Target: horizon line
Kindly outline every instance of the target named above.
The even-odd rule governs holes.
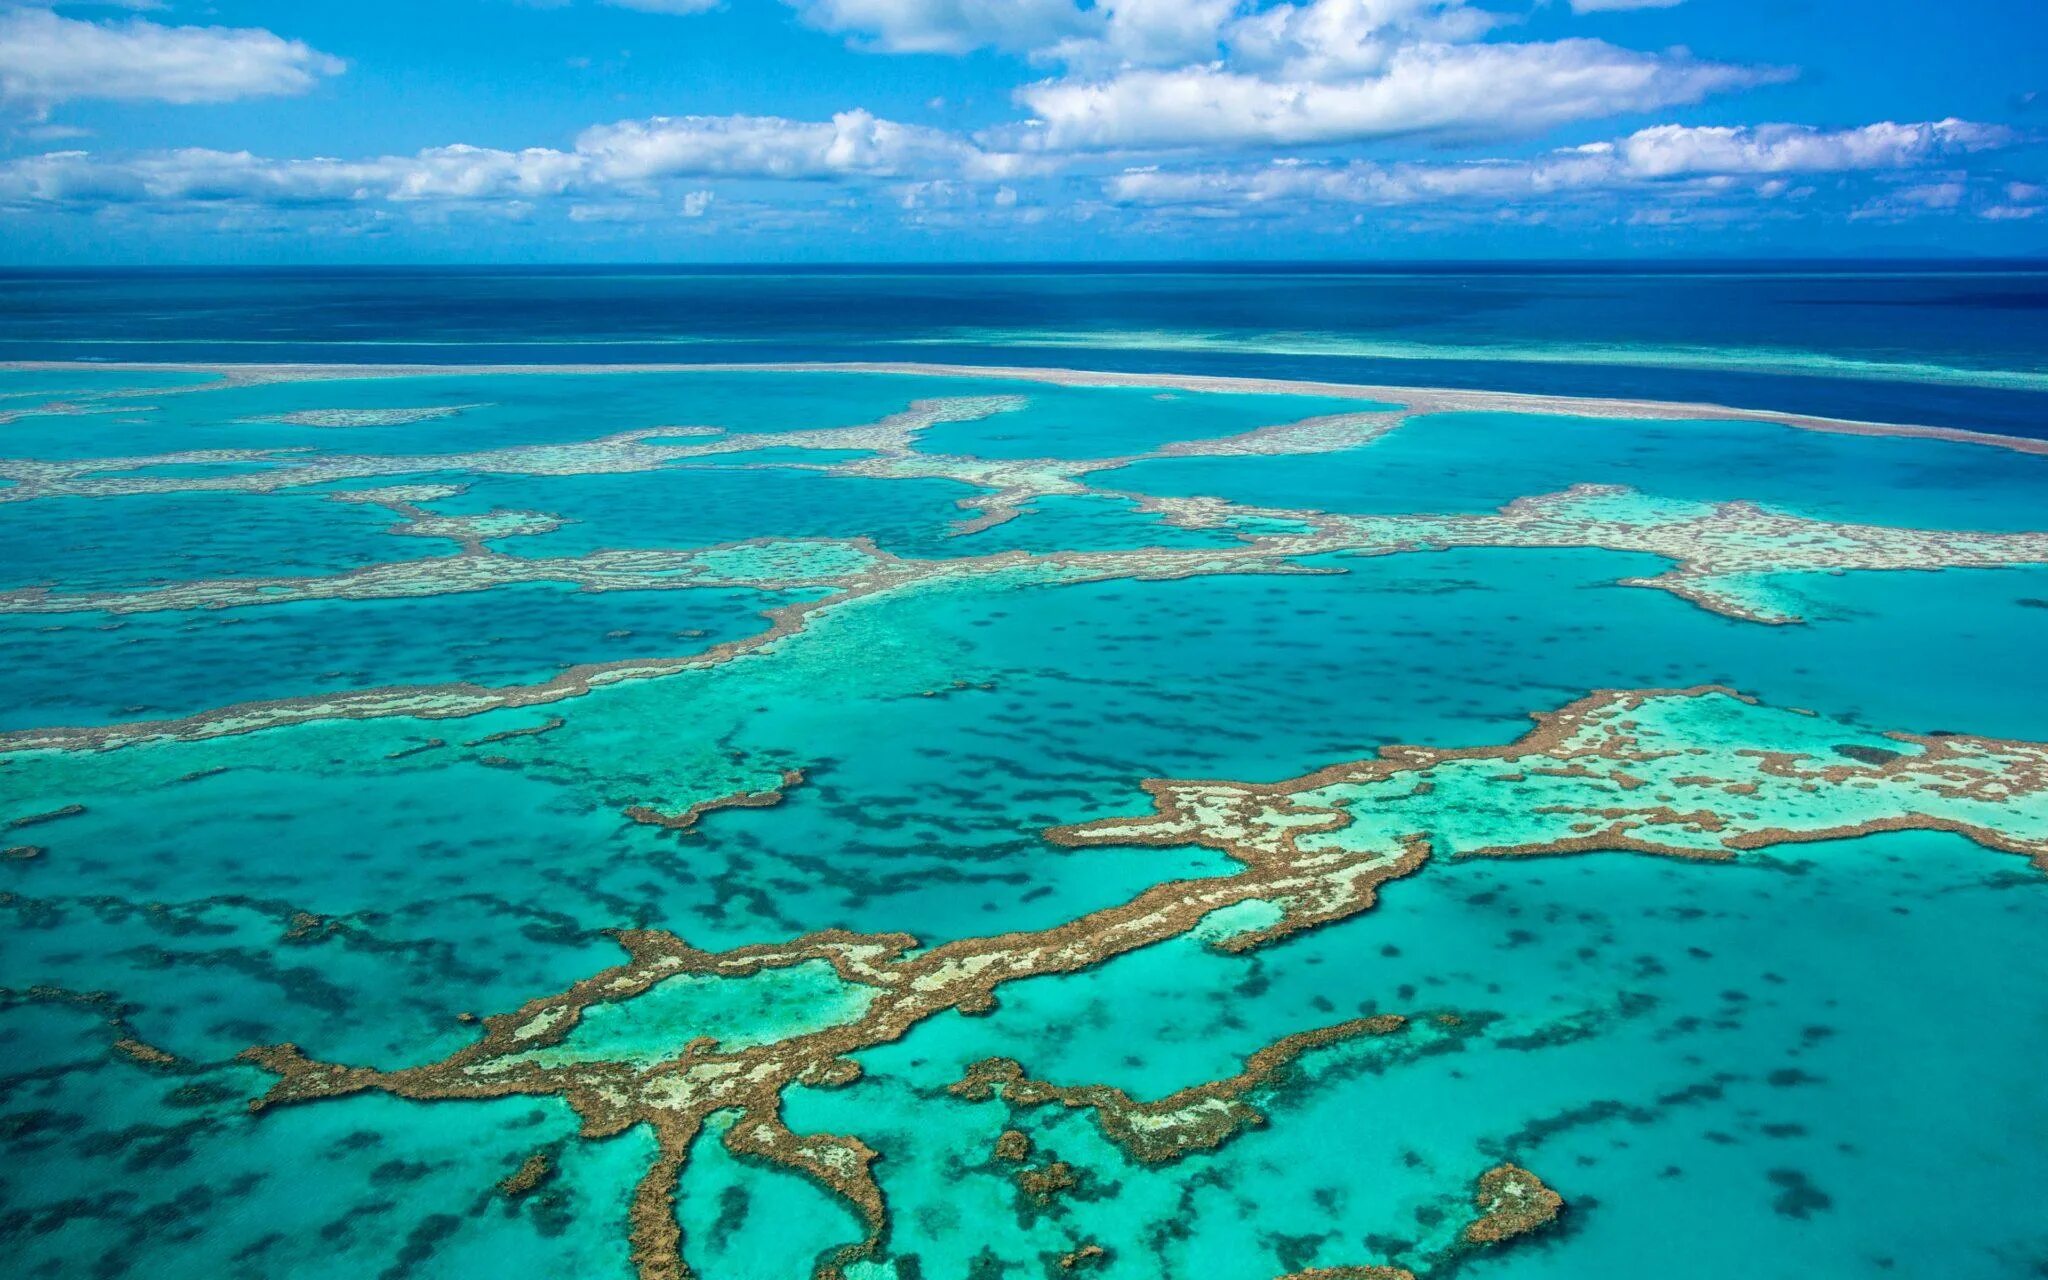
[[[1216,258],[1212,259],[907,259],[824,261],[617,261],[425,262],[398,260],[379,262],[314,261],[262,263],[0,263],[0,275],[154,273],[251,273],[304,271],[536,271],[767,272],[1018,271],[1043,270],[1116,272],[1307,271],[1368,274],[1425,271],[1501,271],[1506,270],[1735,272],[1760,269],[1841,272],[1873,268],[1943,271],[2048,271],[2048,249],[2039,254],[1955,255],[1900,254],[1623,257],[1590,257],[1319,259]]]

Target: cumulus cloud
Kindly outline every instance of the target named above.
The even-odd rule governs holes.
[[[1944,211],[2023,219],[2048,206],[2037,187],[1974,178],[1963,157],[2026,140],[2009,128],[1954,119],[1830,130],[1778,123],[1742,128],[1666,125],[1522,159],[1377,161],[1363,145],[1400,137],[1447,145],[1532,136],[1569,122],[1688,104],[1785,73],[1583,39],[1517,42],[1510,17],[1466,0],[786,0],[806,22],[878,51],[955,53],[993,46],[1034,60],[1015,121],[970,135],[853,110],[809,121],[771,115],[659,116],[592,126],[565,146],[510,150],[462,145],[356,159],[266,157],[243,151],[186,149],[110,155],[70,149],[0,161],[0,208],[98,210],[120,205],[249,219],[329,207],[333,224],[458,216],[469,207],[521,219],[545,208],[582,223],[693,219],[693,227],[830,226],[890,206],[903,221],[1119,217],[1238,217],[1250,210],[1315,210],[1349,220],[1374,207],[1441,206],[1415,218],[1546,217],[1552,209],[1617,207],[1645,222],[1699,221],[1746,199],[1792,207],[1826,186],[1838,212],[1885,218]],[[0,0],[0,102],[42,107],[85,94],[187,102],[300,91],[342,68],[335,59],[266,31],[81,21]],[[720,0],[603,0],[635,9],[688,14]],[[1574,0],[1575,11],[1662,6],[1668,0]],[[1314,148],[1338,158],[1250,160]],[[1824,184],[1815,174],[1892,174]],[[771,198],[748,184],[778,184]]]
[[[1411,45],[1446,45],[1477,39],[1505,21],[1500,15],[1454,0],[1317,0],[1306,4],[1285,4],[1253,12],[1229,24],[1222,36],[1230,48],[1234,66],[1284,80],[1322,82],[1380,73],[1398,50]]]
[[[116,23],[67,18],[43,8],[0,9],[0,103],[41,111],[65,101],[88,98],[188,104],[301,93],[346,68],[341,60],[260,28],[166,26],[138,18]]]
[[[829,32],[851,35],[860,46],[893,53],[962,53],[988,46],[1015,51],[1040,49],[1091,27],[1097,18],[1070,0],[787,0],[808,24]]]
[[[1374,73],[1317,79],[1249,74],[1218,66],[1132,71],[1099,81],[1056,80],[1028,86],[1019,95],[1043,124],[1030,136],[1047,149],[1121,150],[1194,146],[1315,145],[1409,136],[1472,140],[1528,135],[1571,121],[1695,102],[1712,93],[1759,82],[1767,74],[1726,64],[1633,52],[1591,39],[1537,44],[1406,45],[1390,50]],[[1322,62],[1341,61],[1325,51]]]
[[[1087,15],[1092,20],[1058,43],[1035,51],[1039,61],[1065,63],[1071,70],[1100,72],[1135,66],[1165,66],[1207,61],[1217,56],[1224,29],[1241,7],[1241,0],[1106,0]]]
[[[987,47],[1029,53],[1041,61],[1097,71],[1120,67],[1181,65],[1213,59],[1221,45],[1259,40],[1259,27],[1273,34],[1286,27],[1319,42],[1339,42],[1365,31],[1417,30],[1435,25],[1440,33],[1459,39],[1497,23],[1497,16],[1468,6],[1467,0],[1321,0],[1267,7],[1254,0],[786,0],[813,26],[849,36],[860,47],[886,52],[960,52]]]
[[[790,0],[810,23],[881,51],[958,52],[987,46],[1022,52],[1060,71],[1052,78],[1019,88],[1016,99],[1037,117],[1030,125],[996,132],[1006,145],[1080,151],[1328,144],[1421,134],[1455,140],[1526,136],[1563,122],[1693,103],[1711,94],[1779,78],[1784,73],[1693,59],[1681,52],[1649,53],[1584,39],[1549,42],[1480,41],[1510,19],[1464,0],[1307,0],[1274,4],[1245,0]],[[1582,0],[1593,7],[1640,5],[1646,0]]]
[[[858,110],[839,113],[827,122],[804,122],[769,116],[659,117],[592,128],[579,137],[576,149],[600,180],[626,182],[678,177],[742,176],[787,179],[817,179],[855,176],[892,177],[941,167],[983,177],[1015,172],[1022,162],[1013,156],[986,151],[957,135],[938,129],[892,122]]]
[[[573,194],[659,200],[665,182],[707,178],[824,181],[943,175],[954,181],[988,181],[1031,171],[1031,161],[987,151],[958,136],[853,110],[819,122],[760,116],[658,117],[587,129],[571,150],[533,148],[515,151],[460,145],[433,148],[410,155],[358,159],[272,159],[248,153],[189,148],[107,158],[74,149],[0,163],[0,201],[14,205],[195,204],[251,203],[288,206],[344,203],[503,202]],[[703,216],[713,199],[710,191],[694,190],[679,197],[684,217]]]

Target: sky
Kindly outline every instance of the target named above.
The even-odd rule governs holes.
[[[2038,0],[544,0],[0,0],[0,263],[38,265],[357,263],[1347,260],[2048,254],[2048,5]]]

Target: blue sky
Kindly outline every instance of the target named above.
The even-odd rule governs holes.
[[[2048,12],[2040,0],[1075,0],[143,0],[95,4],[0,1],[0,260],[19,263],[416,262],[1731,256],[1789,254],[2036,254],[2048,252]]]

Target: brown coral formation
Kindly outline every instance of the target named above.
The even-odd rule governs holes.
[[[316,940],[338,930],[341,925],[320,915],[303,911],[294,911],[288,919],[286,930],[282,936],[284,941],[295,943]]]
[[[544,722],[538,725],[495,732],[469,742],[464,745],[473,748],[521,738],[544,736],[561,728],[568,722],[561,716],[551,716]]]
[[[788,791],[805,782],[805,772],[800,769],[784,770],[778,786],[756,791],[741,791],[697,802],[678,813],[665,813],[647,806],[632,806],[623,811],[624,815],[638,823],[657,826],[680,832],[692,831],[706,814],[730,809],[775,807],[785,801]]]
[[[27,815],[12,819],[6,825],[8,830],[19,830],[85,814],[87,810],[84,805],[73,803],[54,810]]]
[[[126,1008],[105,992],[86,992],[50,985],[37,985],[21,990],[0,987],[0,1009],[18,1005],[51,1005],[76,1009],[96,1016],[111,1034],[110,1050],[131,1061],[149,1066],[166,1067],[178,1065],[181,1061],[177,1056],[148,1042],[129,1024]],[[0,895],[1,900],[13,895]]]
[[[873,1252],[887,1227],[882,1196],[868,1169],[876,1154],[856,1137],[793,1134],[781,1120],[781,1092],[794,1083],[825,1087],[847,1083],[858,1074],[844,1055],[899,1038],[915,1024],[944,1011],[985,1003],[998,985],[1021,978],[1081,970],[1125,952],[1185,933],[1217,909],[1256,899],[1280,906],[1281,920],[1218,944],[1239,951],[1372,906],[1378,885],[1421,868],[1427,850],[1407,847],[1330,860],[1248,849],[1245,869],[1234,876],[1163,883],[1124,903],[1045,930],[960,940],[920,952],[906,935],[864,935],[833,931],[720,953],[701,952],[668,933],[638,931],[619,934],[628,962],[508,1014],[483,1019],[483,1039],[439,1062],[390,1072],[313,1062],[289,1044],[251,1049],[244,1056],[281,1077],[255,1109],[377,1090],[420,1100],[560,1095],[583,1117],[585,1135],[599,1138],[645,1122],[655,1132],[660,1153],[636,1193],[632,1214],[635,1262],[644,1280],[684,1276],[673,1197],[688,1151],[715,1112],[739,1113],[723,1136],[727,1148],[800,1171],[853,1206],[869,1227],[864,1238],[822,1261],[827,1272]],[[591,1004],[627,1002],[666,978],[685,973],[737,977],[815,960],[826,961],[843,981],[873,989],[872,1003],[853,1021],[747,1049],[730,1050],[699,1040],[666,1061],[644,1067],[613,1061],[548,1063],[538,1051],[561,1044]]]
[[[1151,1102],[1137,1102],[1120,1088],[1103,1085],[1062,1087],[1027,1077],[1015,1059],[994,1058],[975,1063],[948,1091],[973,1102],[999,1096],[1012,1106],[1029,1107],[1047,1104],[1092,1110],[1103,1134],[1130,1157],[1143,1163],[1169,1163],[1196,1151],[1219,1147],[1245,1130],[1263,1124],[1267,1116],[1245,1097],[1269,1084],[1279,1073],[1313,1050],[1353,1039],[1392,1035],[1408,1026],[1408,1019],[1397,1015],[1379,1015],[1294,1034],[1254,1053],[1236,1076],[1192,1086]]]
[[[154,1066],[167,1066],[176,1064],[178,1060],[175,1055],[128,1036],[124,1036],[114,1041],[112,1048],[117,1052],[137,1062]]]
[[[534,1152],[525,1159],[517,1170],[497,1184],[498,1190],[509,1199],[522,1198],[538,1188],[548,1177],[552,1171],[552,1163],[546,1152]]]
[[[1474,1202],[1482,1215],[1464,1229],[1463,1238],[1466,1243],[1479,1246],[1497,1245],[1545,1227],[1557,1218],[1564,1206],[1564,1200],[1533,1173],[1513,1163],[1504,1163],[1482,1173],[1475,1190]]]
[[[1012,1177],[1021,1191],[1035,1203],[1042,1205],[1050,1204],[1056,1197],[1072,1189],[1079,1181],[1072,1166],[1066,1162],[1055,1160],[1042,1166],[1021,1168]]]
[[[1564,834],[1470,844],[1456,851],[1465,857],[1516,857],[1612,851],[1717,861],[1763,847],[1907,830],[1951,832],[1998,851],[2021,854],[2048,871],[2048,835],[2000,825],[2021,817],[2019,801],[2048,796],[2048,745],[1965,735],[1917,735],[1895,732],[1886,736],[1916,748],[1877,765],[1841,762],[1816,765],[1808,755],[1752,749],[1735,749],[1730,760],[1747,772],[1690,776],[1689,786],[1726,792],[1745,801],[1741,807],[1677,810],[1660,794],[1637,803],[1530,806],[1524,814],[1580,818]],[[1599,690],[1556,711],[1534,714],[1537,728],[1511,744],[1450,749],[1390,745],[1370,759],[1342,763],[1276,783],[1152,779],[1143,784],[1156,806],[1153,815],[1109,819],[1052,829],[1046,837],[1063,845],[1207,846],[1224,850],[1299,849],[1302,840],[1342,830],[1353,821],[1346,805],[1309,803],[1306,798],[1327,788],[1368,788],[1410,775],[1427,784],[1441,765],[1495,761],[1515,769],[1491,776],[1489,784],[1516,785],[1534,776],[1576,778],[1597,794],[1609,787],[1626,796],[1640,784],[1627,770],[1681,752],[1705,756],[1704,746],[1645,742],[1631,714],[1653,700],[1721,698],[1752,706],[1756,700],[1721,686],[1696,686],[1683,690]],[[1899,809],[1849,823],[1834,823],[1815,813],[1804,826],[1765,825],[1753,804],[1758,792],[1776,782],[1805,795],[1845,786],[1897,789]],[[1982,820],[1930,811],[1942,800],[1975,802],[1991,809]]]
[[[1265,921],[1224,931],[1211,945],[1239,952],[1372,909],[1381,885],[1421,870],[1431,855],[1430,841],[1414,835],[1359,849],[1317,839],[1351,822],[1345,810],[1298,802],[1313,787],[1422,774],[1449,761],[1497,761],[1533,768],[1638,771],[1669,753],[1639,741],[1634,718],[1653,699],[1727,697],[1722,689],[1678,691],[1606,691],[1537,718],[1537,727],[1513,745],[1454,749],[1387,747],[1378,756],[1273,785],[1148,782],[1157,814],[1056,829],[1046,834],[1058,844],[1209,845],[1240,864],[1233,874],[1160,883],[1124,902],[1045,929],[960,939],[924,950],[908,935],[823,931],[787,941],[706,953],[663,931],[620,932],[627,962],[508,1013],[483,1019],[481,1039],[438,1062],[390,1071],[315,1062],[290,1044],[253,1048],[243,1056],[279,1076],[255,1110],[377,1090],[418,1101],[559,1095],[582,1117],[584,1134],[597,1138],[645,1123],[655,1134],[659,1154],[636,1191],[632,1211],[633,1255],[643,1280],[684,1277],[674,1196],[691,1147],[716,1114],[736,1116],[722,1134],[729,1150],[785,1165],[842,1198],[867,1224],[863,1238],[821,1259],[821,1274],[831,1275],[880,1248],[888,1212],[869,1167],[878,1154],[856,1137],[792,1132],[782,1119],[781,1096],[790,1086],[836,1087],[859,1078],[852,1053],[897,1040],[917,1024],[942,1013],[986,1008],[1006,982],[1078,971],[1191,931],[1224,908],[1263,903]],[[870,999],[840,1023],[736,1050],[700,1036],[653,1063],[555,1054],[592,1005],[628,1003],[668,978],[686,974],[736,978],[820,960]],[[1240,1075],[1147,1105],[1101,1087],[1067,1091],[1027,1079],[1015,1062],[981,1063],[955,1090],[963,1094],[1087,1106],[1142,1159],[1219,1142],[1245,1123],[1242,1095],[1311,1048],[1339,1039],[1399,1032],[1402,1020],[1383,1016],[1300,1034],[1254,1054]],[[1924,751],[1873,765],[1847,760],[1822,766],[1753,751],[1761,769],[1796,774],[1800,786],[1862,778],[1860,771],[1925,769],[1913,785],[1965,795],[2003,795],[2048,784],[2048,776],[2007,777],[2011,760],[2048,760],[2048,747],[1940,737],[1909,740]],[[1609,850],[1700,855],[1691,845],[1663,844],[1617,818],[1612,825],[1533,846],[1485,850],[1495,854]],[[1487,1189],[1503,1216],[1490,1233],[1547,1204],[1539,1182],[1523,1193],[1497,1178]],[[2039,851],[2017,837],[1951,824],[1991,847]],[[1163,1146],[1144,1134],[1144,1120],[1171,1113],[1176,1137]],[[1754,848],[1806,834],[1763,828],[1746,842]],[[1899,813],[1871,825],[1942,826],[1939,820]],[[1027,1171],[1048,1195],[1062,1179],[1047,1168]],[[1199,1117],[1202,1107],[1229,1115],[1227,1127]]]
[[[1009,1128],[1000,1134],[995,1144],[994,1153],[997,1159],[1012,1163],[1020,1163],[1029,1158],[1032,1148],[1031,1140],[1023,1131]]]

